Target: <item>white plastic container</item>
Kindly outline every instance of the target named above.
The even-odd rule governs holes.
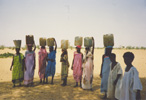
[[[86,47],[90,47],[94,44],[93,43],[92,37],[85,37],[84,40],[84,46]]]
[[[26,44],[34,44],[34,36],[32,35],[26,35]]]
[[[40,38],[39,40],[40,46],[46,46],[46,38]]]
[[[68,40],[61,40],[61,48],[64,49],[68,49],[69,44]]]
[[[21,48],[21,40],[13,40],[14,44],[16,48]]]
[[[113,34],[105,34],[103,37],[104,45],[105,47],[110,46],[114,46],[114,38]]]
[[[83,38],[78,36],[74,38],[76,39],[75,40],[74,45],[76,46],[80,45],[81,47],[82,45]]]
[[[54,38],[48,38],[47,41],[47,45],[50,46],[54,46]]]

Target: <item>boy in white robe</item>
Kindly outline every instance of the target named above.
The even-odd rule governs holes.
[[[131,52],[127,52],[123,55],[124,61],[127,66],[125,69],[125,71],[122,81],[122,85],[121,89],[120,98],[119,100],[141,100],[140,91],[141,89],[142,91],[142,85],[140,80],[139,77],[137,69],[132,65],[132,61],[134,60],[134,54]]]
[[[120,88],[122,76],[122,72],[123,74],[122,69],[120,63],[116,62],[116,56],[113,52],[110,56],[111,63],[110,66],[110,72],[108,80],[108,85],[107,98],[111,99],[114,100],[112,99],[118,100],[120,96]]]

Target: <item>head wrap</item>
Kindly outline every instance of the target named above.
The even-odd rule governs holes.
[[[81,49],[81,47],[82,46],[78,45],[75,47]]]

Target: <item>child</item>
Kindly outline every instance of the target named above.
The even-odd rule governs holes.
[[[78,82],[80,82],[80,88],[81,86],[82,72],[82,64],[83,54],[79,51],[81,50],[81,46],[77,46],[76,49],[77,51],[74,52],[74,59],[73,60],[71,69],[73,70],[73,76],[76,82],[76,85],[73,87],[77,87],[78,86]]]
[[[141,82],[139,78],[139,77],[138,73],[139,74],[137,70],[132,64],[132,63],[134,59],[134,54],[131,52],[126,52],[123,56],[125,64],[126,64],[125,72],[122,80],[122,85],[121,89],[120,98],[119,100],[139,100],[141,99],[140,94],[140,90],[142,90],[142,87]]]
[[[56,59],[56,54],[57,44],[55,39],[54,38],[55,46],[55,50],[53,46],[50,46],[49,49],[50,52],[47,57],[47,62],[48,62],[45,73],[46,81],[47,85],[48,83],[48,76],[52,76],[52,79],[51,84],[53,84],[53,81],[55,73]]]
[[[63,82],[62,86],[66,86],[67,84],[68,71],[69,65],[68,58],[68,54],[66,49],[62,49],[62,52],[60,62],[62,62],[61,73],[61,78],[63,81]]]
[[[35,69],[35,51],[36,47],[34,43],[34,50],[32,50],[32,48],[33,44],[27,44],[27,49],[28,49],[25,53],[25,66],[24,81],[24,85],[29,86],[33,86],[34,71]]]
[[[38,72],[40,79],[40,83],[42,83],[42,79],[43,79],[43,83],[45,83],[45,76],[46,62],[47,54],[45,46],[41,46],[41,48],[38,54],[39,54],[39,72]]]
[[[108,98],[118,100],[120,95],[120,86],[122,75],[122,69],[120,63],[116,62],[116,55],[113,53],[111,53],[110,58],[111,62],[110,67],[110,71],[108,81],[108,87],[107,96]]]
[[[21,86],[21,82],[23,82],[24,76],[24,57],[22,53],[20,53],[20,47],[16,47],[16,49],[15,47],[16,53],[13,57],[12,66],[11,64],[10,71],[12,70],[12,77],[13,87],[15,87],[15,84],[18,83],[19,83],[19,86]],[[13,66],[13,71],[12,69]]]
[[[90,52],[90,47],[86,47],[85,49],[86,49],[83,61],[84,62],[83,65],[83,72],[82,87],[84,89],[91,89],[92,91],[92,87],[93,75],[93,71],[94,67],[93,60],[94,56],[93,58],[94,54],[94,38],[92,38],[93,42],[92,52],[91,50]]]
[[[110,64],[111,62],[109,57],[111,54],[112,50],[112,46],[107,46],[105,49],[105,53],[102,58],[102,62],[100,75],[101,79],[101,92],[104,92],[105,94],[103,98],[104,99],[108,98],[107,97],[107,93],[108,79],[110,68]]]

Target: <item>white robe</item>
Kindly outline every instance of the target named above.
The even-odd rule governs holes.
[[[121,89],[120,98],[119,100],[136,100],[136,94],[137,90],[142,90],[142,86],[141,81],[140,81],[138,72],[136,68],[135,67],[131,67],[129,71],[124,73],[124,75],[122,81],[122,85]]]
[[[93,56],[91,52],[88,52],[88,54],[85,54],[84,57],[84,61],[83,66],[82,64],[83,70],[82,83],[82,88],[85,89],[92,89],[92,85],[93,75]],[[85,58],[88,57],[88,59]]]
[[[112,64],[111,62],[110,67],[110,72],[108,80],[108,88],[107,97],[110,98],[114,98],[119,99],[120,95],[120,93],[121,81],[123,72],[121,67],[120,63],[117,63],[111,71]],[[121,74],[121,76],[118,80],[116,86],[114,86],[114,82],[116,79],[118,74]]]

